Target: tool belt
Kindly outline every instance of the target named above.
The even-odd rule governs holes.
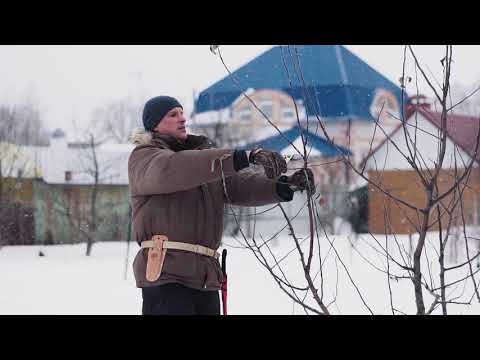
[[[143,241],[141,244],[141,248],[149,248],[146,272],[146,279],[151,282],[155,281],[160,277],[167,249],[171,249],[187,251],[207,256],[213,257],[218,260],[219,256],[219,253],[212,249],[201,245],[169,241],[167,237],[163,235],[154,235],[151,240]]]

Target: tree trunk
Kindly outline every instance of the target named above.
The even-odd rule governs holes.
[[[93,245],[93,241],[91,237],[89,236],[88,240],[87,238],[87,243],[86,256],[90,256]]]
[[[425,308],[422,289],[421,279],[422,275],[421,270],[421,257],[427,233],[428,227],[429,217],[430,211],[424,212],[423,222],[418,242],[416,249],[414,253],[414,276],[413,281],[414,285],[415,297],[417,308],[417,315],[425,315]],[[427,202],[430,203],[430,201]]]

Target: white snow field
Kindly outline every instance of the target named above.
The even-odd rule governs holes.
[[[94,244],[91,257],[84,256],[86,244],[45,246],[4,246],[0,250],[0,314],[103,314],[136,315],[141,314],[141,291],[135,287],[131,266],[133,258],[138,248],[136,243],[130,244],[127,278],[124,278],[127,243],[103,242]],[[321,257],[325,259],[322,273],[324,300],[332,314],[370,314],[370,310],[375,314],[392,314],[387,275],[373,267],[361,257],[351,244],[371,263],[386,270],[385,256],[373,249],[379,247],[370,235],[360,236],[356,239],[345,235],[330,235],[329,237],[364,300],[363,302],[341,263],[325,237],[320,237]],[[223,241],[228,250],[227,264],[229,293],[229,315],[276,315],[305,314],[301,307],[297,305],[282,291],[265,268],[261,266],[250,250],[237,248],[238,243],[235,239],[227,237]],[[403,313],[416,314],[413,285],[409,279],[390,280],[393,307]],[[283,272],[298,286],[305,286],[297,251],[281,262]],[[472,280],[468,279],[448,289],[447,296],[451,299],[461,295],[457,302],[469,301],[474,293]],[[474,295],[470,305],[448,304],[448,314],[480,314],[480,305]],[[284,235],[272,245],[272,250],[279,259],[295,246],[292,237]],[[408,254],[408,236],[397,236],[399,247],[393,237],[389,236],[388,248],[399,260],[398,249],[403,247]],[[433,287],[439,286],[438,267],[435,251],[430,247],[427,253],[434,282]],[[449,271],[447,283],[468,275],[468,266],[458,271]],[[465,243],[460,240],[457,259],[447,259],[451,265],[460,263],[465,252]],[[427,239],[430,246],[437,247],[438,235],[432,232]],[[390,261],[390,271],[398,275],[406,274]],[[426,308],[430,307],[433,297],[424,289]],[[478,252],[477,243],[473,240],[470,246],[470,257]],[[319,270],[318,257],[313,258],[313,275]],[[426,281],[431,284],[426,259],[424,265]],[[385,247],[385,235],[377,235],[377,240]],[[479,270],[476,259],[471,267],[474,272]],[[308,240],[303,243],[304,252],[308,251]],[[321,275],[317,274],[316,283],[319,288]],[[432,314],[442,314],[438,306]],[[40,250],[44,253],[43,257],[37,256]],[[478,285],[479,272],[476,276]]]

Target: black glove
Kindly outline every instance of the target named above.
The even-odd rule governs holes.
[[[264,168],[266,176],[271,179],[278,177],[281,173],[285,173],[287,170],[287,165],[285,159],[279,153],[262,149],[263,148],[258,148],[251,151],[249,157],[249,162],[258,165],[262,165]]]
[[[310,168],[304,169],[298,170],[292,175],[287,177],[287,182],[293,191],[302,191],[307,190],[311,197],[316,191],[313,172]],[[307,178],[308,175],[308,180]]]

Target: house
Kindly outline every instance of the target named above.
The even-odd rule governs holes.
[[[375,121],[380,122],[387,133],[396,127],[402,115],[402,106],[405,102],[406,96],[400,88],[375,70],[343,46],[337,45],[304,45],[300,46],[275,46],[201,92],[195,101],[191,127],[192,131],[203,133],[217,140],[221,145],[230,146],[261,140],[277,133],[272,124],[280,128],[290,128],[299,122],[303,126],[316,127],[319,120],[323,121],[326,130],[335,143],[351,150],[354,163],[358,163],[369,151]],[[377,145],[383,138],[381,133],[376,135],[373,146]]]
[[[2,231],[2,244],[46,244],[79,242],[83,239],[82,234],[90,231],[89,227],[92,222],[92,211],[94,211],[96,225],[95,236],[96,240],[124,240],[128,239],[129,211],[128,182],[128,158],[134,146],[130,144],[96,144],[92,147],[89,143],[69,142],[65,133],[59,129],[52,133],[49,146],[26,147],[20,146],[16,147],[18,153],[17,158],[25,160],[17,163],[29,165],[17,165],[17,170],[26,169],[18,178],[10,177],[2,180],[4,184],[8,182],[14,184],[18,190],[15,198],[6,211],[13,220],[8,223],[12,225]],[[91,205],[95,196],[95,210]],[[27,216],[21,216],[21,212],[26,212]]]
[[[389,136],[373,149],[363,161],[369,179],[399,198],[417,207],[425,207],[426,195],[419,176],[401,153],[415,158],[415,162],[422,172],[428,175],[438,161],[439,139],[441,124],[441,112],[433,110],[424,97],[412,98],[412,103],[407,110],[407,117],[404,128],[401,123]],[[451,113],[446,117],[447,133],[445,156],[439,176],[439,193],[446,192],[462,174],[472,161],[473,167],[470,175],[465,177],[462,188],[465,186],[462,204],[467,225],[480,225],[480,151],[477,147],[480,124],[480,118]],[[415,211],[391,199],[373,185],[369,184],[368,200],[369,206],[368,226],[371,233],[393,233],[406,234],[416,232],[415,227],[419,225],[419,218]],[[431,214],[431,230],[438,230],[437,214]],[[453,193],[441,202],[445,206],[457,196]],[[461,216],[457,216],[454,225],[461,225]],[[460,211],[459,205],[456,211]]]
[[[303,157],[305,151],[307,154],[309,165],[314,173],[316,184],[320,188],[325,191],[328,186],[334,182],[336,187],[346,185],[345,174],[345,165],[342,159],[342,155],[349,157],[353,154],[349,150],[341,146],[333,144],[323,137],[319,135],[321,129],[304,128],[296,125],[288,129],[283,129],[281,132],[267,138],[246,144],[240,148],[247,149],[252,149],[258,146],[268,150],[275,151],[284,156],[289,157],[289,168],[294,169],[303,167]],[[304,139],[306,145],[304,150],[302,138]]]
[[[341,216],[345,210],[345,204],[344,200],[348,193],[348,185],[346,179],[346,169],[343,156],[349,157],[353,154],[347,149],[341,146],[333,144],[319,134],[320,130],[315,128],[304,128],[296,125],[288,129],[282,129],[282,132],[264,139],[245,144],[240,149],[251,149],[259,147],[277,152],[288,159],[288,170],[286,175],[290,175],[295,171],[304,167],[303,154],[307,152],[308,165],[314,174],[317,191],[313,199],[316,212],[322,219],[326,225],[330,225],[336,216]],[[255,218],[255,230],[260,233],[273,228],[282,228],[285,224],[283,213],[279,209],[269,210],[270,206],[266,206],[253,209],[238,208],[239,219],[243,229],[250,235],[253,230],[252,213],[258,214]],[[306,193],[297,192],[292,200],[281,205],[292,221],[295,228],[299,233],[307,233],[309,229],[309,216],[305,205],[307,200]],[[304,149],[302,138],[306,143]],[[237,221],[230,221],[235,225]],[[257,170],[263,172],[261,167]],[[227,216],[226,223],[230,220]]]
[[[13,244],[32,244],[35,238],[34,219],[34,182],[41,174],[37,147],[33,146],[20,146],[5,142],[1,142],[0,148],[0,245]]]
[[[61,130],[56,130],[51,138],[50,145],[42,154],[42,180],[35,183],[35,231],[37,243],[68,243],[82,240],[82,232],[90,231],[89,227],[92,221],[92,202],[95,193],[95,220],[97,228],[95,236],[97,240],[126,240],[128,236],[129,210],[128,183],[128,158],[134,146],[130,144],[97,144],[93,145],[82,142],[68,142],[65,134]]]

